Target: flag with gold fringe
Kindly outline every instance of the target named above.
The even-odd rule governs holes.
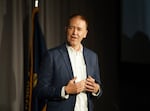
[[[29,40],[28,57],[28,66],[27,71],[28,69],[28,74],[24,76],[25,78],[25,82],[24,80],[25,86],[25,99],[24,110],[27,111],[46,111],[46,104],[44,100],[38,100],[38,98],[34,96],[33,91],[34,93],[34,87],[35,87],[38,80],[38,71],[40,66],[40,62],[42,58],[42,57],[47,49],[46,46],[45,40],[39,23],[39,8],[35,6],[32,12],[32,28],[31,37],[27,40]]]

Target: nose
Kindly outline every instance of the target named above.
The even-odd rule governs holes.
[[[78,30],[77,32],[77,28],[74,28],[73,30],[73,34],[77,34]]]

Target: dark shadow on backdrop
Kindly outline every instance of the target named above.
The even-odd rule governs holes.
[[[150,40],[147,38],[149,38],[146,34],[141,31],[137,31],[132,38],[132,39],[128,37],[128,36],[124,34],[122,38],[121,44],[122,48],[121,53],[120,74],[120,82],[121,100],[121,111],[135,111],[139,110],[144,111],[149,109],[150,104],[149,100],[150,100],[149,80],[150,68]]]
[[[140,31],[138,31],[132,36],[134,37],[128,37],[128,36],[124,34],[122,37],[121,46],[122,47],[121,52],[121,57],[123,61],[127,61],[137,63],[141,63],[145,64],[148,63],[146,64],[150,63],[150,41],[148,35],[147,36],[144,32]]]

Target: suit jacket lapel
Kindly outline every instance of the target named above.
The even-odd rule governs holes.
[[[89,56],[89,55],[86,50],[86,48],[83,48],[83,54],[86,66],[87,76],[89,75],[90,71],[90,66],[88,65],[90,65],[88,60],[90,59]]]
[[[73,78],[73,73],[70,60],[69,57],[65,44],[64,43],[60,49],[61,54],[62,52],[62,56],[64,60],[64,65],[66,65],[66,67],[68,70],[68,71],[70,78]]]

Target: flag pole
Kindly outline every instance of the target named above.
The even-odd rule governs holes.
[[[29,91],[29,100],[28,111],[32,111],[32,97],[33,83],[33,72],[34,74],[33,67],[34,67],[33,64],[34,60],[33,62],[33,43],[34,29],[35,29],[34,25],[34,21],[35,13],[39,12],[38,11],[38,2],[40,1],[36,0],[35,0],[34,5],[34,9],[32,11],[32,32],[30,42],[30,47],[29,45],[30,52],[29,50],[30,54],[30,58],[31,56],[30,62],[31,68],[30,69],[30,73],[29,71],[30,75],[29,73],[30,77],[30,81],[29,84],[30,88]]]

